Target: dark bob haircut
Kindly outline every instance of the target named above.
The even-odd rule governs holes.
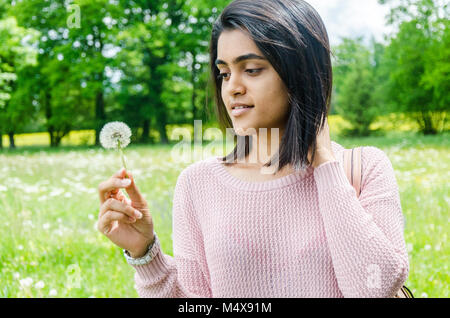
[[[219,78],[219,71],[215,64],[217,57],[218,40],[222,32],[226,30],[240,30],[246,33],[255,43],[277,72],[287,88],[289,100],[289,113],[277,158],[273,157],[265,166],[268,167],[277,162],[279,171],[286,165],[290,164],[296,169],[304,168],[312,164],[316,150],[316,136],[324,125],[329,112],[332,90],[332,78],[331,51],[327,31],[321,18],[314,8],[306,2],[301,0],[235,0],[226,7],[213,25],[210,46],[210,58],[211,78],[215,94],[216,114],[222,129],[233,127],[221,94],[222,79]],[[237,160],[248,156],[252,144],[251,140],[252,136],[237,136],[237,144],[233,152],[221,159],[227,164],[232,164]],[[312,149],[312,161],[308,162],[308,150]]]

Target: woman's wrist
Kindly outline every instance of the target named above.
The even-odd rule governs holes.
[[[156,237],[155,233],[154,233],[152,238],[149,244],[146,244],[146,246],[144,250],[140,251],[136,251],[132,252],[133,251],[127,251],[129,256],[136,259],[139,258],[143,257],[154,244],[155,242]]]
[[[157,236],[155,232],[153,230],[153,237],[151,241],[151,243],[147,244],[145,250],[142,252],[131,252],[127,250],[123,249],[123,254],[127,261],[130,265],[144,265],[150,263],[159,251],[159,241]]]

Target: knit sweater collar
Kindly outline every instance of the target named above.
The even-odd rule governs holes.
[[[251,182],[240,179],[229,173],[229,171],[225,168],[224,164],[221,160],[222,156],[211,157],[212,169],[213,171],[220,181],[227,185],[232,187],[240,191],[247,191],[256,192],[280,189],[295,184],[312,176],[315,168],[310,167],[276,179],[267,181],[257,182]],[[338,153],[344,149],[342,146],[332,141],[332,149],[338,161],[339,159]]]

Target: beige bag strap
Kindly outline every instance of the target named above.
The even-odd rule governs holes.
[[[361,178],[362,164],[361,160],[362,152],[362,147],[358,147],[351,149],[344,149],[343,154],[343,163],[346,174],[349,181],[355,189],[357,197],[359,197],[361,190]]]
[[[357,197],[359,198],[361,192],[362,160],[361,161],[363,147],[359,147],[351,149],[344,149],[343,154],[343,163],[344,169],[348,179],[352,185],[355,189]],[[396,294],[393,298],[414,298],[412,292],[404,285]]]

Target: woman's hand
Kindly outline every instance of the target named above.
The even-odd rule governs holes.
[[[337,161],[332,150],[330,135],[328,123],[328,118],[326,118],[325,124],[323,128],[317,136],[317,147],[315,155],[314,161],[311,166],[315,169],[322,164],[331,161]],[[309,162],[311,162],[312,152],[310,148],[308,155]]]
[[[97,226],[97,229],[107,237],[115,244],[130,253],[131,257],[137,258],[145,255],[147,247],[154,241],[153,228],[153,222],[149,211],[147,202],[142,196],[134,181],[131,173],[122,168],[119,172],[115,173],[111,178],[101,183],[98,188],[100,199],[100,208]],[[121,189],[125,188],[131,199],[126,198]],[[126,173],[130,179],[125,178]],[[130,184],[125,184],[126,180]]]

